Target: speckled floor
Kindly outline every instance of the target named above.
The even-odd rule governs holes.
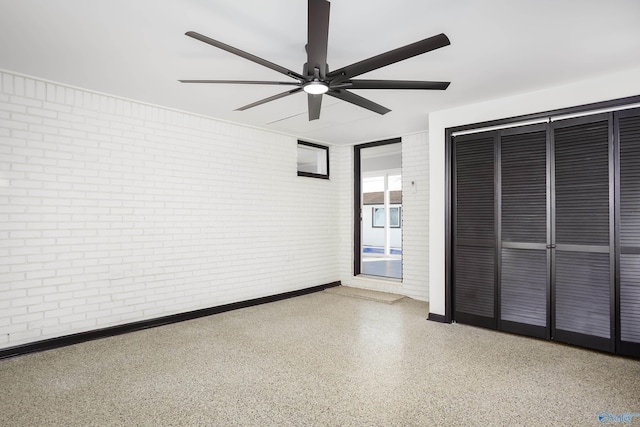
[[[407,299],[390,304],[322,292],[302,297],[40,353],[0,361],[0,425],[5,426],[184,426],[493,426],[597,426],[599,412],[640,413],[640,361],[462,325],[444,325],[425,320],[428,304]],[[640,416],[630,424],[612,423],[619,425],[640,425]]]

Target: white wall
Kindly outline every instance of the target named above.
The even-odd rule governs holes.
[[[429,166],[429,149],[427,133],[419,133],[402,137],[402,222],[403,277],[401,282],[376,278],[365,278],[361,276],[353,276],[353,153],[353,147],[335,147],[339,157],[336,172],[339,185],[339,227],[340,237],[339,241],[340,277],[344,285],[405,295],[418,300],[429,300],[428,278],[429,274]]]
[[[290,137],[3,72],[0,76],[0,348],[59,336],[290,291],[340,280],[338,255],[338,186],[335,181],[296,177],[297,139]],[[331,171],[338,156],[331,150]]]
[[[402,150],[403,226],[403,294],[422,300],[430,300],[428,281],[429,275],[429,213],[431,209],[429,203],[429,145],[427,132],[402,137]]]
[[[553,88],[485,102],[429,114],[429,185],[430,189],[429,242],[429,280],[430,312],[436,314],[445,315],[445,147],[445,129],[450,127],[540,112],[636,95],[640,95],[640,67],[617,73]]]
[[[354,159],[354,148],[351,146],[340,146],[331,148],[335,154],[336,168],[332,167],[331,172],[338,184],[338,225],[337,229],[339,242],[338,253],[340,276],[343,285],[351,286],[353,275],[353,260],[354,215],[353,210],[354,200],[353,191],[354,167],[353,163]]]

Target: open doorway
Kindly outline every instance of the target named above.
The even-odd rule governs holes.
[[[402,195],[401,144],[399,139],[360,145],[355,147],[355,183],[356,214],[355,252],[355,273],[394,279],[402,279]]]

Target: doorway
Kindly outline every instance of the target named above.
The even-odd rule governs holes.
[[[355,258],[354,273],[393,279],[402,279],[402,186],[401,143],[399,139],[394,139],[355,146],[355,202],[354,206],[355,218]]]

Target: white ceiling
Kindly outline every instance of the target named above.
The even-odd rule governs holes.
[[[216,79],[287,80],[283,75],[183,35],[191,29],[300,73],[305,59],[307,0],[0,0],[0,68],[88,89],[231,121],[292,134],[303,139],[338,144],[372,141],[425,130],[428,112],[558,85],[640,65],[640,0],[393,0],[331,0],[328,61],[331,70],[443,32],[450,38],[452,45],[360,76],[366,78],[409,80],[443,80],[452,82],[447,91],[420,91],[365,90],[353,91],[393,110],[384,117],[325,95],[320,120],[308,122],[306,96],[300,93],[238,113],[233,109],[288,89],[289,87],[180,84],[177,79]]]

